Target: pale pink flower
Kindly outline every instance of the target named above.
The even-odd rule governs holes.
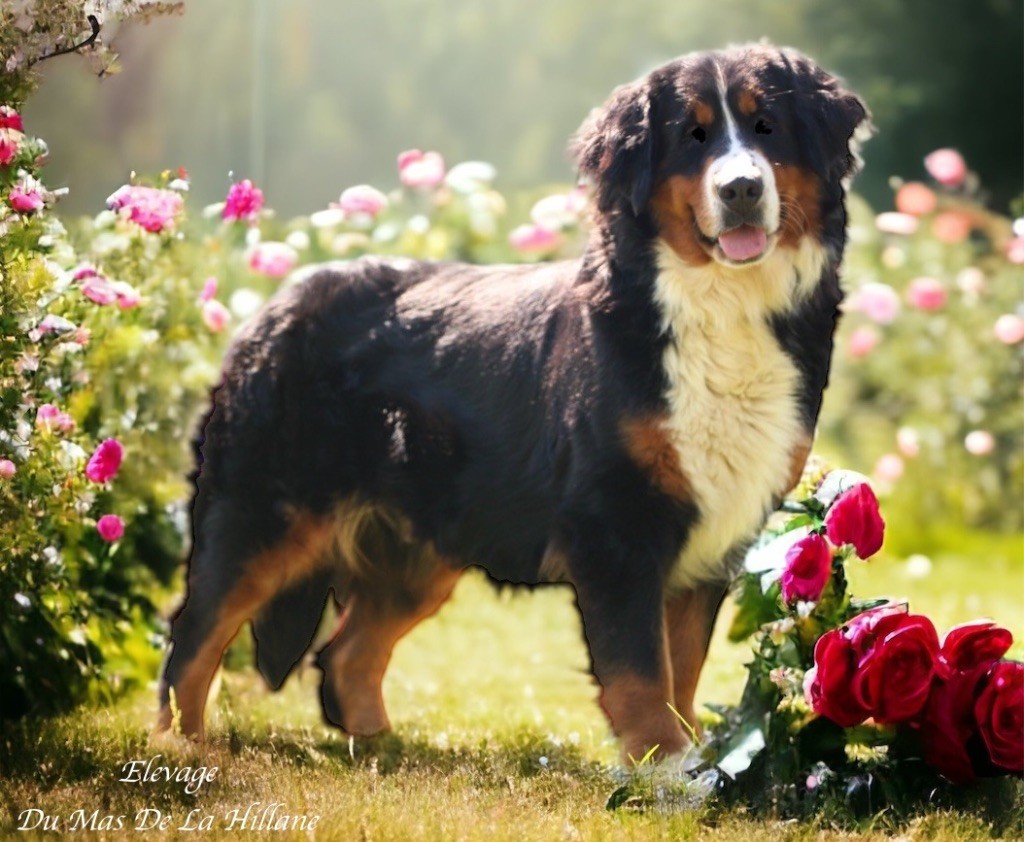
[[[81,286],[82,293],[93,302],[104,306],[115,303],[118,298],[117,292],[113,284],[105,278],[99,275],[94,275],[85,279]]]
[[[176,191],[136,185],[124,185],[108,198],[107,205],[111,210],[117,211],[149,232],[157,233],[171,229],[174,225],[176,216],[181,212],[183,205],[182,196]]]
[[[511,246],[517,251],[525,254],[529,253],[536,254],[550,252],[556,249],[561,243],[562,238],[558,233],[535,224],[525,224],[517,227],[511,231],[508,238]]]
[[[232,184],[227,194],[222,212],[222,219],[229,221],[235,221],[242,220],[250,222],[256,221],[264,205],[264,196],[261,190],[255,187],[249,178],[242,181]]]
[[[886,212],[877,215],[875,220],[877,229],[883,233],[907,236],[914,234],[918,228],[918,221],[916,217],[905,213],[897,212]]]
[[[937,182],[948,187],[957,187],[963,184],[967,173],[966,164],[962,156],[957,150],[949,148],[942,148],[934,151],[925,157],[924,164],[927,171]]]
[[[1010,240],[1005,247],[1006,254],[1009,261],[1015,264],[1024,264],[1024,236],[1018,236]]]
[[[932,233],[941,243],[956,244],[962,242],[968,238],[973,227],[973,221],[970,215],[960,211],[947,211],[937,215],[932,222]]]
[[[101,538],[106,542],[111,543],[116,541],[123,537],[125,529],[124,522],[119,516],[112,514],[103,515],[97,522],[96,527]]]
[[[50,333],[68,333],[76,330],[76,326],[68,320],[62,317],[52,314],[48,314],[38,323],[37,330],[40,335],[46,335]]]
[[[70,414],[61,411],[57,416],[55,423],[55,425],[61,432],[70,432],[76,427],[76,423]]]
[[[202,290],[199,298],[200,302],[206,302],[212,299],[216,296],[218,289],[218,281],[216,277],[210,276],[204,282]]]
[[[8,195],[8,203],[15,211],[25,214],[35,213],[43,207],[44,203],[42,188],[38,181],[29,177],[15,184],[11,189]]]
[[[111,283],[111,287],[115,294],[117,307],[122,310],[128,310],[137,307],[141,302],[141,295],[136,289],[126,282],[122,281],[116,281]]]
[[[202,308],[202,318],[205,325],[211,332],[218,333],[222,331],[231,320],[231,313],[222,303],[215,299],[211,299],[204,302]]]
[[[82,264],[73,270],[72,276],[72,280],[76,282],[80,282],[92,277],[96,277],[100,274],[96,268],[88,264]]]
[[[259,243],[253,247],[249,257],[249,267],[254,271],[273,278],[279,278],[285,276],[294,268],[298,261],[298,255],[294,248],[285,243],[271,241]]]
[[[0,478],[7,480],[11,479],[16,474],[16,466],[13,461],[6,459],[0,459]]]
[[[23,122],[21,116],[13,107],[3,104],[0,108],[0,129],[12,129],[22,133],[23,129]]]
[[[895,198],[895,207],[898,212],[915,216],[921,216],[931,213],[936,208],[937,200],[934,192],[924,184],[919,182],[906,182],[898,188]]]
[[[118,472],[123,460],[124,450],[118,439],[110,438],[100,443],[88,461],[85,470],[86,477],[91,481],[97,483],[105,483],[114,478]]]
[[[399,178],[405,186],[415,188],[432,188],[437,186],[443,181],[445,174],[445,165],[442,157],[438,152],[430,151],[425,153],[418,149],[413,149],[400,153],[398,160]]]
[[[569,193],[561,193],[547,196],[537,201],[533,206],[530,213],[532,221],[538,226],[549,230],[556,231],[576,225],[579,221],[579,216],[585,206],[585,198],[581,199],[581,194],[577,189]]]
[[[979,295],[985,290],[986,284],[986,280],[984,272],[979,267],[969,266],[960,271],[956,278],[956,282],[959,289],[967,295]]]
[[[968,433],[965,437],[964,442],[964,446],[968,453],[977,456],[982,456],[991,454],[995,447],[995,440],[993,435],[989,431],[983,430],[975,430]]]
[[[1024,318],[1015,314],[1003,314],[996,321],[993,330],[997,339],[1004,344],[1009,345],[1013,345],[1024,341]]]
[[[91,329],[84,327],[80,327],[76,330],[72,341],[76,344],[82,347],[88,344],[91,337]]]
[[[388,202],[386,195],[370,185],[364,184],[350,187],[342,192],[337,205],[347,217],[358,215],[363,215],[371,217],[376,217],[387,206]]]
[[[898,455],[894,453],[888,453],[880,457],[876,462],[874,468],[874,476],[880,480],[891,483],[895,482],[902,477],[904,470],[904,463],[902,458]]]
[[[899,313],[901,305],[898,293],[889,285],[878,282],[867,282],[857,289],[852,298],[852,303],[853,308],[863,313],[874,322],[882,324],[891,324]]]
[[[853,330],[848,339],[847,351],[850,356],[856,359],[864,358],[872,352],[880,341],[881,337],[878,331],[873,326],[860,326]]]
[[[9,129],[0,129],[0,167],[5,167],[11,164],[17,156],[20,145],[17,134]]]
[[[916,429],[905,425],[897,430],[896,439],[898,450],[905,456],[912,459],[920,454],[920,442],[919,435]]]
[[[38,407],[35,420],[35,424],[38,428],[46,430],[52,430],[58,425],[61,412],[57,406],[49,403],[44,403]]]
[[[922,311],[932,312],[942,309],[945,305],[948,297],[945,287],[936,279],[928,277],[919,277],[911,281],[906,291],[906,299],[911,306]]]

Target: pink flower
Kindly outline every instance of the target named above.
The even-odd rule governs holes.
[[[49,403],[46,403],[39,406],[37,410],[35,421],[36,426],[45,430],[51,430],[58,425],[61,412],[57,406]]]
[[[868,316],[872,321],[882,324],[890,324],[894,321],[900,310],[900,300],[896,291],[889,285],[878,282],[869,282],[864,284],[855,292],[851,303],[853,307]]]
[[[176,217],[183,208],[182,196],[176,191],[135,185],[124,185],[108,198],[107,205],[111,210],[118,211],[147,231],[157,233],[168,230],[173,227]]]
[[[999,341],[1007,345],[1012,345],[1017,344],[1024,340],[1024,318],[1014,314],[1003,314],[996,321],[993,330],[994,334]]]
[[[85,470],[86,477],[93,482],[98,483],[108,482],[116,476],[122,463],[124,452],[123,445],[116,439],[110,438],[101,442],[88,461]]]
[[[98,270],[94,267],[88,264],[82,264],[73,271],[72,280],[76,282],[80,282],[89,278],[99,276]]]
[[[445,165],[442,157],[439,153],[431,151],[425,153],[417,149],[401,152],[398,158],[399,178],[405,186],[415,188],[432,188],[437,186],[443,181],[445,173]]]
[[[15,211],[25,214],[34,213],[42,208],[44,204],[43,193],[37,180],[30,178],[25,178],[14,185],[11,189],[8,196],[8,203]]]
[[[937,200],[934,192],[921,182],[907,182],[900,186],[895,197],[895,207],[898,212],[915,216],[921,216],[931,213],[936,208]]]
[[[919,436],[917,430],[911,427],[902,427],[897,430],[896,438],[898,450],[904,455],[909,458],[913,458],[919,455],[920,451],[920,447]]]
[[[826,534],[835,547],[851,543],[860,559],[867,559],[876,553],[883,544],[885,524],[880,514],[878,501],[874,492],[867,483],[859,483],[837,497],[827,513],[825,520]]]
[[[794,544],[786,553],[786,564],[781,577],[781,589],[784,600],[791,604],[799,600],[816,602],[820,597],[831,575],[832,561],[832,552],[827,542],[820,534],[812,533]]]
[[[894,212],[887,212],[876,215],[876,227],[883,233],[907,236],[914,234],[917,230],[919,224],[917,218],[906,213]]]
[[[76,427],[76,423],[72,417],[67,412],[60,412],[57,416],[55,423],[58,429],[63,432],[68,432],[72,430]]]
[[[878,331],[873,326],[861,326],[854,329],[848,338],[847,351],[853,359],[860,359],[865,357],[873,351],[880,341],[881,337]]]
[[[556,232],[535,224],[523,224],[512,230],[509,235],[509,243],[517,251],[521,253],[545,253],[555,250],[561,243],[561,236]]]
[[[110,284],[115,295],[118,308],[122,310],[128,310],[137,307],[141,302],[141,295],[136,289],[126,282],[122,281],[116,281]]]
[[[375,217],[387,206],[388,202],[386,195],[372,186],[364,184],[347,188],[341,194],[337,205],[346,216],[361,215]]]
[[[11,164],[17,156],[20,146],[18,139],[15,137],[15,133],[7,129],[0,129],[0,167],[5,167]]]
[[[58,333],[62,334],[71,332],[76,330],[76,326],[68,320],[62,317],[52,314],[48,314],[38,324],[37,329],[40,335],[45,335],[51,333]]]
[[[250,222],[257,220],[264,205],[264,197],[262,191],[254,186],[249,179],[232,184],[226,197],[221,219],[228,221],[244,220]]]
[[[216,277],[210,276],[204,282],[203,287],[199,297],[199,302],[206,302],[212,299],[216,296],[218,289],[218,281]]]
[[[968,433],[965,437],[964,442],[964,446],[968,453],[975,456],[983,456],[991,454],[995,447],[995,438],[989,431],[983,430],[975,430]]]
[[[116,302],[118,298],[117,292],[113,284],[105,278],[98,275],[94,275],[85,279],[81,286],[82,293],[94,303],[105,306]]]
[[[112,514],[108,514],[101,517],[97,522],[96,527],[101,538],[106,542],[111,543],[116,541],[123,537],[125,529],[124,522],[119,516]]]
[[[1010,240],[1005,247],[1007,257],[1009,261],[1015,264],[1024,264],[1024,236],[1019,236]]]
[[[16,472],[16,467],[13,461],[6,459],[0,459],[0,478],[7,480],[12,478]]]
[[[554,231],[563,229],[578,224],[580,214],[586,206],[586,194],[579,190],[574,190],[570,192],[551,195],[538,200],[533,206],[530,213],[532,221],[538,226]]]
[[[880,457],[876,462],[874,468],[874,476],[883,481],[888,482],[895,482],[902,477],[904,470],[904,463],[902,459],[899,455],[892,453],[888,453]]]
[[[928,277],[920,277],[911,281],[906,291],[906,299],[911,306],[917,309],[928,312],[940,310],[945,306],[947,299],[947,293],[941,282],[936,279]]]
[[[21,116],[13,107],[3,104],[0,108],[0,129],[13,129],[20,132],[23,132],[23,124]]]
[[[984,273],[981,269],[973,266],[969,266],[960,271],[956,278],[956,283],[959,289],[965,294],[976,296],[984,292],[986,285],[986,281]]]
[[[925,157],[924,164],[927,171],[937,182],[948,187],[959,187],[964,181],[967,173],[965,161],[960,153],[954,149],[946,148],[936,150]]]
[[[229,310],[220,302],[215,299],[209,299],[203,303],[202,310],[202,318],[205,325],[211,332],[218,333],[222,331],[231,320],[231,315]]]
[[[76,331],[72,341],[76,344],[82,347],[88,344],[91,337],[91,333],[90,329],[83,327],[79,327]]]
[[[956,244],[962,242],[968,238],[973,227],[973,221],[971,216],[961,211],[947,211],[937,215],[932,222],[932,233],[941,243]]]
[[[285,276],[294,268],[298,261],[298,254],[293,248],[284,242],[260,242],[252,250],[249,257],[249,265],[252,270],[273,278],[279,278]]]

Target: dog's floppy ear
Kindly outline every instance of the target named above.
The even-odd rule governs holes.
[[[581,175],[593,182],[598,207],[603,213],[626,204],[637,216],[647,207],[652,192],[655,161],[654,138],[651,125],[652,98],[650,80],[646,79],[617,88],[603,106],[592,112],[573,138],[570,148]]]

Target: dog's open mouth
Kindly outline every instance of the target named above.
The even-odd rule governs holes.
[[[726,258],[734,263],[742,263],[754,260],[762,256],[766,251],[768,244],[768,237],[766,231],[761,227],[745,224],[724,232],[717,238],[717,244]]]

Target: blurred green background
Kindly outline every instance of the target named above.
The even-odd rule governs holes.
[[[587,113],[616,86],[681,53],[762,38],[799,48],[842,77],[870,103],[879,132],[868,148],[858,190],[876,207],[889,204],[891,175],[918,176],[923,155],[937,147],[956,146],[979,174],[995,210],[1004,210],[1024,185],[1021,139],[1024,134],[1024,5],[1018,0],[639,0],[626,3],[525,0],[391,0],[385,3],[353,3],[330,0],[189,0],[185,14],[125,27],[110,42],[122,57],[124,74],[100,80],[83,72],[77,56],[45,63],[46,80],[25,111],[37,133],[50,139],[53,156],[47,183],[73,187],[63,212],[94,212],[133,169],[144,172],[187,166],[200,202],[222,199],[231,173],[260,182],[271,205],[286,216],[321,208],[350,183],[391,183],[396,153],[411,146],[438,150],[451,162],[483,158],[498,166],[503,191],[573,178],[565,143]]]

